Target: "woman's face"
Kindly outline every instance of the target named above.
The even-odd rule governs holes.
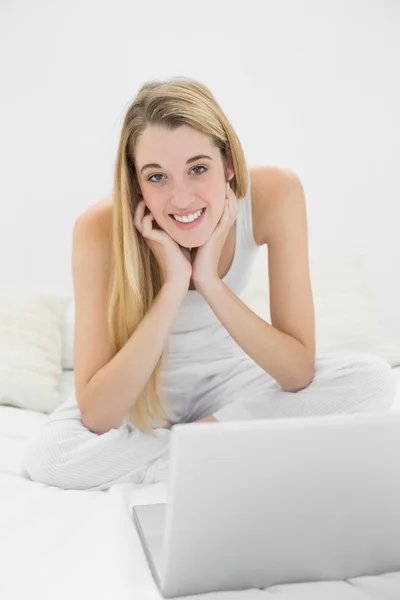
[[[139,186],[145,203],[160,227],[164,230],[181,246],[191,248],[203,245],[210,237],[223,213],[226,195],[226,183],[223,165],[219,149],[213,146],[209,137],[185,125],[173,131],[159,126],[150,126],[144,131],[139,140],[135,152],[135,163]],[[205,209],[199,219],[182,225],[174,219],[173,215],[181,216],[196,213],[201,209]],[[232,168],[228,168],[228,180],[232,179],[234,172]]]

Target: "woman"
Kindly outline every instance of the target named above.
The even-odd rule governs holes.
[[[395,382],[391,367],[381,358],[362,352],[331,353],[316,357],[313,301],[308,263],[306,211],[302,184],[292,171],[271,167],[247,167],[241,143],[216,100],[204,85],[184,77],[168,81],[145,83],[126,113],[119,145],[112,198],[98,203],[78,218],[74,231],[73,263],[75,311],[74,369],[76,393],[61,404],[27,445],[23,463],[30,479],[66,488],[105,489],[114,483],[159,481],[167,478],[170,428],[173,423],[275,418],[387,410],[394,398]],[[271,310],[271,325],[257,316],[238,297],[247,285],[255,256],[263,243],[268,245]]]

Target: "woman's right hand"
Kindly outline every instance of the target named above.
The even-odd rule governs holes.
[[[144,238],[157,260],[161,268],[163,276],[164,283],[174,283],[176,286],[182,284],[186,292],[189,287],[192,274],[191,255],[189,250],[180,246],[168,233],[161,229],[153,228],[153,224],[154,216],[150,213],[144,217],[146,206],[142,199],[137,206],[134,217],[134,225]]]

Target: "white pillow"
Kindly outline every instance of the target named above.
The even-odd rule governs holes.
[[[400,365],[400,346],[392,335],[368,283],[363,260],[361,256],[336,259],[310,260],[310,272],[314,302],[316,334],[316,353],[320,354],[325,352],[352,349],[371,353],[383,358],[393,367]],[[263,265],[255,265],[248,285],[240,298],[262,318],[271,324],[267,260]]]
[[[0,404],[12,406],[46,413],[50,413],[59,405],[59,388],[62,369],[62,347],[65,312],[69,301],[68,297],[47,292],[14,287],[0,289]]]
[[[73,358],[74,334],[75,308],[74,298],[72,296],[68,298],[68,305],[65,313],[63,326],[62,343],[62,368],[65,370],[73,370],[74,368]]]

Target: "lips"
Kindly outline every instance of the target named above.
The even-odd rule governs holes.
[[[188,230],[196,228],[201,225],[205,218],[206,212],[206,208],[204,208],[201,215],[197,218],[191,221],[187,222],[183,222],[176,220],[171,214],[170,217],[173,221],[174,225],[181,229],[186,230]]]
[[[205,207],[201,207],[195,210],[187,211],[186,211],[183,213],[169,213],[169,217],[170,216],[176,215],[180,217],[188,216],[192,214],[194,214],[203,209],[205,209]]]

